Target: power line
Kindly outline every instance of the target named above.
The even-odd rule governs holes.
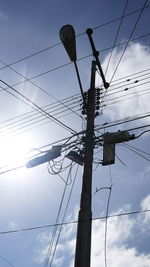
[[[0,130],[0,138],[7,135],[12,134],[17,132],[17,134],[19,130],[25,129],[31,125],[36,124],[42,121],[42,122],[49,118],[43,118],[42,114],[35,117],[35,115],[32,116],[28,117],[27,117],[23,119],[23,122],[20,118],[17,122],[10,123],[10,125],[3,126]],[[70,114],[72,114],[71,112],[67,113],[66,114],[67,109],[56,112],[51,112],[51,115],[56,116],[54,117],[60,118],[64,117]],[[79,105],[78,104],[73,106],[74,110],[76,107],[77,109]],[[61,113],[62,115],[58,117]],[[47,124],[49,122],[48,120]]]
[[[20,121],[22,122],[24,120],[29,119],[27,118],[36,116],[36,113],[34,111],[30,111],[30,112],[25,113],[21,115],[17,116],[13,118],[0,123],[1,125],[7,122],[21,117],[25,117],[23,118],[22,118],[16,121],[3,126],[1,129],[6,128],[8,126],[15,124]],[[63,100],[60,101],[64,103],[67,103],[67,106],[70,106],[74,104],[79,103],[80,100],[81,102],[80,95],[74,95],[76,96],[67,97],[65,101]],[[59,103],[58,105],[56,101],[55,103],[50,104],[43,107],[41,108],[43,109],[47,110],[45,111],[52,110],[56,111],[59,110],[61,114],[61,112],[65,112],[67,110],[62,110],[65,108],[63,107],[61,108]],[[124,90],[119,90],[116,92],[108,94],[107,97],[111,95],[112,95],[124,92],[125,91],[128,89],[129,90],[133,88],[138,87],[145,84],[150,83],[148,82],[144,82],[146,83],[141,83],[137,85],[123,89]],[[142,82],[140,81],[150,78],[148,77],[147,77],[137,81],[140,82]],[[120,89],[120,87],[116,88],[114,88],[109,91]],[[135,83],[136,82],[132,82],[128,84],[128,86]],[[75,99],[79,99],[79,101],[73,102],[71,102],[75,100]],[[31,114],[31,116],[25,116],[28,115],[29,114]],[[108,99],[108,101],[110,100],[114,100],[112,99]],[[58,112],[57,114],[59,114]]]
[[[146,0],[144,3],[144,4],[137,19],[135,24],[130,35],[126,44],[124,48],[121,56],[116,66],[112,76],[110,82],[111,83],[119,66],[122,59],[124,55],[130,40],[131,39],[134,32],[138,23],[145,8],[148,1],[149,0]]]
[[[138,151],[149,156],[150,156],[150,153],[148,153],[138,148],[137,148],[134,146],[127,144],[126,143],[127,146],[133,148],[133,149]]]
[[[33,79],[37,78],[52,72],[65,67],[72,64],[73,63],[69,62],[59,66],[46,71],[38,74],[29,78],[26,78],[26,80],[18,82],[12,85],[12,87],[17,86],[23,83],[28,81],[29,82]],[[150,35],[150,33],[148,33],[146,34],[133,39],[120,43],[114,46],[117,47],[118,47],[127,43],[127,42],[131,42],[136,40]],[[58,99],[55,98],[45,90],[41,87],[38,85],[32,82],[33,85],[47,94],[48,94],[53,98],[56,100]],[[92,56],[92,54],[85,56],[78,59],[77,61],[81,61]],[[109,50],[113,48],[112,46],[107,48],[106,48],[99,51],[99,53],[101,53]],[[9,65],[5,63],[7,66],[8,68],[9,66]]]
[[[0,231],[0,235],[11,234],[15,233],[19,233],[28,231],[37,230],[41,229],[54,227],[57,226],[61,226],[61,225],[63,226],[72,224],[76,224],[78,221],[76,220],[74,221],[66,222],[55,224],[50,224],[41,226],[37,226],[33,227],[25,228],[13,230],[4,231]],[[140,214],[148,212],[150,212],[150,209],[144,209],[146,210],[142,210],[127,212],[116,214],[108,215],[107,218],[109,219],[117,217],[133,215]],[[92,221],[101,220],[107,219],[106,218],[106,216],[99,216],[101,217],[96,217],[92,219]]]
[[[120,86],[110,89],[109,92],[114,91],[116,91],[117,90],[117,92],[111,93],[106,96],[112,95],[119,92],[124,91],[126,91],[130,89],[131,88],[140,87],[138,86],[144,85],[150,82],[150,81],[145,82],[141,83],[141,82],[146,80],[149,79],[150,79],[150,76],[147,77],[143,78],[144,79],[140,79],[136,78],[139,80],[135,80],[131,82],[130,81],[127,85],[125,84],[124,86],[124,84]],[[124,88],[124,89],[119,91],[118,89],[121,89],[119,88]],[[136,85],[129,87],[130,85],[134,85],[132,84],[136,84]]]
[[[133,96],[128,98],[125,98],[121,100],[117,101],[115,99],[111,99],[116,101],[114,101],[115,102],[105,104],[101,106],[102,108],[107,106],[110,105],[116,104],[122,102],[126,101],[127,100],[134,99],[132,98],[140,97],[144,95],[149,94],[150,92],[149,93],[150,88],[148,88],[142,91],[149,91],[147,92],[136,95]],[[125,96],[119,96],[121,97],[116,97],[116,99],[124,97]],[[131,93],[129,95],[133,94],[135,93]]]
[[[118,85],[118,84],[126,82],[131,80],[132,79],[137,79],[146,75],[149,75],[150,73],[146,74],[148,73],[146,73],[139,76],[133,77],[130,76],[136,76],[134,75],[140,74],[144,72],[146,72],[150,70],[149,68],[145,69],[141,71],[136,72],[122,77],[117,79],[113,81],[112,80],[111,87]],[[120,80],[126,79],[127,77],[127,80],[123,81]],[[114,83],[118,81],[121,81],[117,83]],[[129,78],[130,77],[132,78]]]
[[[20,76],[25,79],[23,82],[25,81],[30,83],[36,87],[49,96],[54,99],[61,104],[66,107],[78,116],[80,115],[78,114],[70,108],[55,97],[51,94],[45,90],[41,87],[37,85],[33,82],[31,81],[32,80],[27,78],[19,72],[14,69],[10,66],[5,63],[5,62],[0,59],[0,62],[6,65],[7,66],[13,71]]]
[[[53,230],[52,236],[50,240],[50,242],[48,246],[48,250],[46,256],[45,262],[44,263],[44,267],[48,266],[48,265],[50,254],[53,248],[53,245],[57,231],[59,219],[62,208],[63,203],[66,192],[67,187],[69,178],[70,178],[70,173],[72,168],[72,164],[71,166],[68,173],[67,179],[63,192],[60,203],[56,219],[55,224],[56,225]]]
[[[136,154],[148,161],[150,161],[150,159],[149,159],[142,155],[134,149],[125,144],[122,145],[125,147]]]
[[[1,70],[9,66],[11,66],[20,62],[26,60],[30,58],[38,55],[39,54],[54,48],[57,46],[61,45],[61,42],[59,42],[46,48],[42,49],[38,51],[28,55],[15,61],[8,64],[8,65],[1,68],[0,69]],[[99,25],[92,28],[93,30],[97,30],[103,27],[120,20],[121,18],[122,20],[122,16],[117,18],[116,18],[112,20],[111,20]],[[136,9],[136,10],[129,13],[125,15],[124,16],[124,17],[128,17],[129,16],[137,13],[141,11],[143,9],[139,8],[141,9]],[[77,39],[80,36],[85,34],[85,32],[83,32],[76,35]],[[150,7],[150,5],[146,5],[148,6],[145,6],[145,9]]]
[[[66,206],[63,217],[62,222],[63,223],[64,223],[64,219],[65,219],[68,208],[72,194],[74,187],[77,176],[78,171],[79,167],[79,165],[78,165],[75,173],[72,185],[69,196],[68,197],[67,203]],[[58,244],[58,243],[62,229],[63,225],[61,225],[60,228],[58,236],[56,242],[52,257],[51,258],[50,264],[49,267],[51,267],[53,262],[53,261],[56,251]]]
[[[3,256],[0,254],[0,258],[10,266],[12,267],[16,267],[14,265]]]
[[[29,103],[22,101],[25,103],[29,106],[36,110],[37,111],[43,114],[47,117],[48,117],[54,122],[60,126],[60,124],[63,128],[68,130],[72,132],[72,133],[76,133],[75,131],[68,126],[63,123],[51,115],[45,111],[40,107],[28,98],[19,92],[11,86],[2,80],[0,80],[0,82],[1,82],[10,88],[22,97],[29,102]],[[10,93],[7,89],[3,88],[7,93]],[[15,96],[14,94],[13,96]]]
[[[112,49],[110,54],[109,57],[105,72],[105,76],[106,76],[108,69],[112,56],[116,42],[120,31],[120,29],[122,25],[123,20],[125,13],[128,3],[128,0],[126,0],[122,16],[120,20],[120,21],[116,35],[114,40]]]
[[[0,131],[2,133],[0,136],[1,137],[6,136],[7,134],[11,134],[17,135],[22,133],[18,132],[34,124],[36,124],[42,121],[47,119],[48,118],[42,119],[38,119],[43,116],[41,115],[37,116],[36,114],[31,114],[31,116],[24,117],[23,119],[20,119],[16,121],[3,126]],[[105,107],[108,105],[117,104],[117,103],[132,99],[133,98],[142,96],[145,94],[149,93],[149,88],[144,90],[143,90],[141,94],[136,95],[132,97],[126,98],[123,97],[127,96],[125,95],[121,96],[106,100],[106,103],[108,104],[103,104],[102,108],[103,107]],[[67,109],[61,110],[59,109],[55,109],[52,114],[53,116],[57,116],[58,115],[66,112],[67,110]],[[74,105],[78,102],[74,102],[72,108],[77,108],[81,105],[78,105],[80,104]],[[67,113],[57,118],[60,118],[71,114],[72,113]],[[115,92],[117,93],[121,93],[125,90],[120,90],[122,91]],[[119,101],[116,101],[117,99],[121,99],[119,98],[123,98],[123,99]],[[17,117],[25,116],[25,114],[23,114]],[[135,87],[137,86],[132,86],[134,87],[130,87],[129,90]],[[49,110],[54,107],[49,108],[44,110]],[[49,123],[47,121],[46,123],[42,123],[42,125]],[[129,93],[128,95],[131,95],[135,93],[133,92],[134,93]],[[107,96],[109,96],[116,93],[112,93]],[[56,111],[59,110],[59,112],[54,113],[54,111]],[[34,127],[32,127],[28,130],[36,128]],[[144,84],[136,85],[139,86],[147,83],[142,83]],[[112,101],[114,101],[115,102],[110,103],[108,103]],[[29,112],[26,114],[32,113],[34,112]],[[41,125],[36,126],[37,127]],[[143,93],[146,92],[148,93]],[[3,121],[2,124],[4,123]],[[16,116],[15,118],[17,118]],[[24,130],[23,132],[25,132]]]

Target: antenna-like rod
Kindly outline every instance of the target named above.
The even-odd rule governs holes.
[[[106,90],[109,86],[109,83],[106,82],[105,78],[100,62],[99,57],[99,53],[96,49],[94,44],[92,36],[93,32],[93,30],[89,28],[86,30],[86,32],[87,34],[90,42],[93,53],[93,57],[94,56],[96,61],[96,65],[98,66],[100,73],[100,74],[102,78],[103,83]]]

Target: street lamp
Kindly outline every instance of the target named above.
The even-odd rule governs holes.
[[[77,60],[76,51],[76,44],[75,33],[74,29],[72,25],[65,25],[60,29],[59,36],[60,34],[60,38],[64,46],[66,51],[68,54],[70,59],[74,64],[78,80],[81,93],[84,102],[84,95],[83,90],[79,73],[76,61]]]
[[[76,53],[76,46],[75,33],[74,28],[70,25],[64,25],[60,30],[60,38],[68,54],[71,61],[75,62],[77,60]]]

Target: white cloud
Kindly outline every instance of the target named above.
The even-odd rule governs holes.
[[[143,199],[141,203],[141,206],[142,210],[148,210],[149,209],[150,211],[150,195],[149,195]],[[150,223],[150,212],[145,212],[147,213],[144,213],[142,217],[143,217],[144,224],[147,224],[149,227]]]
[[[145,226],[150,218],[148,213],[144,215],[144,221],[141,214],[134,216],[122,216],[110,218],[108,220],[107,245],[107,258],[108,266],[115,267],[124,267],[128,266],[133,267],[137,266],[140,267],[149,267],[150,258],[150,254],[139,253],[138,248],[130,245],[130,239],[135,237],[140,234],[140,229],[143,236],[142,228],[144,227],[139,227],[139,232],[137,232],[137,224]],[[68,258],[69,264],[68,262],[67,266],[72,267],[74,266],[75,240],[76,235],[75,230],[76,226],[73,224],[64,226],[61,238],[59,241],[59,243],[53,264],[53,266],[66,266],[66,261]],[[91,267],[95,267],[104,266],[104,238],[105,220],[97,220],[93,221],[92,240],[92,254]],[[41,234],[42,245],[43,247],[38,251],[39,255],[39,260],[41,257],[41,261],[36,261],[42,263],[45,257],[47,250],[47,244],[44,245],[45,241],[48,242],[49,238],[46,234]],[[149,195],[141,201],[141,205],[142,209],[147,209],[150,205],[150,195]],[[128,204],[122,208],[122,209],[112,212],[116,214],[124,212],[132,210],[131,209]]]
[[[149,84],[142,84],[142,83],[150,81],[150,79],[146,79],[142,81],[142,79],[147,78],[148,75],[137,79],[136,76],[141,75],[139,74],[133,77],[129,77],[130,81],[126,81],[128,78],[125,79],[126,82],[112,87],[110,86],[108,90],[106,95],[105,100],[114,99],[111,101],[105,102],[108,104],[116,101],[116,103],[112,105],[107,105],[107,109],[104,108],[104,112],[110,116],[108,117],[113,120],[117,118],[127,117],[128,116],[135,115],[146,112],[149,112],[149,94],[146,93],[149,91],[143,91],[149,88]],[[146,46],[139,43],[131,43],[128,47],[120,63],[113,80],[115,80],[134,73],[149,69],[150,55],[150,47]],[[111,59],[106,79],[108,81],[110,81],[111,77],[120,58],[123,50],[117,48],[113,53],[112,59]],[[131,99],[122,102],[118,102],[123,99],[123,98],[117,98],[124,95],[124,98],[132,97]],[[105,59],[103,63],[103,70],[107,65],[109,55]],[[111,93],[116,92],[122,90],[122,92],[108,96]],[[101,78],[98,78],[97,83],[101,85]],[[143,93],[143,97],[133,97],[140,94]],[[116,88],[118,89],[115,92],[110,90]],[[136,79],[139,82],[134,83]],[[128,90],[124,91],[125,88],[128,88]],[[134,86],[137,87],[130,88]],[[133,82],[133,84],[129,83]]]

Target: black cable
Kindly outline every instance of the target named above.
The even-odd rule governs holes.
[[[75,183],[76,180],[79,167],[79,165],[78,165],[76,170],[72,185],[69,196],[68,197],[67,203],[66,206],[62,220],[62,223],[60,227],[58,236],[56,241],[55,246],[52,257],[51,258],[50,264],[49,267],[51,267],[53,262],[56,251],[58,244],[58,243],[62,229],[63,224],[65,219],[68,208],[72,194]]]
[[[11,123],[2,127],[1,128],[0,132],[2,132],[2,136],[1,134],[0,137],[3,137],[3,135],[12,134],[16,135],[21,134],[16,132],[30,126],[31,125],[38,123],[42,121],[43,123],[43,119],[36,120],[41,117],[43,116],[41,115],[35,118],[27,120],[28,117],[26,117],[17,121],[17,122]],[[143,93],[143,92],[148,91],[149,91],[149,88],[142,91],[142,93],[142,94],[135,95],[134,97],[124,98],[125,95],[117,97],[110,99],[107,100],[107,104],[105,105],[104,103],[102,107],[107,107],[105,106],[110,105],[118,103],[124,101],[129,100],[133,98],[142,96],[147,93]],[[56,116],[63,113],[67,111],[68,110],[63,110],[57,113],[51,114],[54,116]],[[7,131],[7,128],[5,132],[3,129],[4,129],[10,125],[11,125],[15,124],[20,121],[22,122],[18,124],[13,126],[9,127]],[[69,115],[72,113],[68,113],[63,115],[59,117],[57,118],[59,118],[63,117],[67,115]],[[117,101],[115,100],[117,99],[121,99],[119,98],[123,98],[123,100]],[[116,92],[117,93],[121,93],[125,90],[120,90],[122,91]],[[80,105],[75,105],[77,106],[75,106],[71,108],[76,108]],[[37,114],[34,114],[29,117],[31,117],[35,116]],[[126,94],[129,95],[135,94],[133,93]],[[134,87],[130,87],[129,90],[135,87],[133,86]],[[114,102],[110,103],[109,102],[114,100]],[[18,126],[24,125],[25,126],[21,127]],[[43,124],[42,125],[49,123],[47,122]],[[25,120],[27,121],[24,122],[22,121]],[[32,122],[28,124],[27,124],[28,122]],[[18,127],[20,128],[14,129],[17,127]],[[30,129],[34,129],[34,127],[33,127]],[[76,103],[78,102],[74,102],[74,104]],[[24,114],[22,115],[23,116],[26,114]],[[110,94],[108,95],[113,95],[111,94]],[[45,110],[50,110],[48,109],[47,109]],[[22,116],[21,115],[19,116],[18,117]],[[46,119],[45,117],[44,120]],[[145,82],[144,84],[146,84]],[[139,84],[138,86],[140,86]],[[3,121],[2,123],[4,123]],[[29,128],[28,130],[30,130]],[[24,130],[23,132],[25,132]]]
[[[138,138],[145,133],[150,131],[150,130],[148,130],[143,132],[139,135],[135,137]]]
[[[142,155],[138,152],[132,148],[129,147],[125,144],[122,145],[125,147],[136,154],[148,161],[150,161],[150,159],[149,159]]]
[[[121,98],[124,98],[124,99],[123,100],[127,99],[125,98],[124,97],[131,95],[134,95],[134,97],[137,97],[145,95],[145,93],[142,93],[144,92],[146,92],[150,90],[150,88],[145,88],[147,89],[142,90],[142,92],[141,94],[139,91],[136,91],[122,95],[117,97],[116,95],[115,97],[108,99],[106,99],[104,103],[103,101],[104,104],[106,102],[107,103],[106,106],[108,103],[109,102],[115,100],[115,104],[116,103],[118,103],[116,100]],[[124,90],[120,90],[122,91],[119,91],[115,93],[113,93],[107,96],[109,96],[114,94],[123,93],[124,93]],[[144,85],[148,83],[150,83],[150,82],[145,82],[144,84],[138,85],[139,86]],[[137,86],[134,87],[134,86],[128,89],[129,90],[130,90],[134,88]],[[133,94],[138,93],[135,95]],[[130,98],[126,98],[128,99],[130,99]]]
[[[48,118],[41,116],[43,115],[38,115],[34,118],[30,118],[32,117],[32,115],[29,117],[25,118],[22,120],[20,119],[19,121],[12,123],[11,123],[10,127],[9,125],[1,127],[0,132],[0,138],[7,135],[18,132],[20,130],[25,129],[31,125],[36,124],[42,121],[42,122]],[[52,116],[58,119],[58,118],[62,118],[68,115],[73,114],[71,112],[67,113],[67,109],[59,112],[53,113],[52,111],[51,114]],[[73,107],[74,109],[79,107],[79,105],[76,105]],[[59,116],[57,116],[61,114],[63,115]],[[49,119],[47,123],[50,122]],[[21,121],[20,122],[20,123],[17,122]],[[34,114],[33,116],[35,116]],[[23,121],[24,120],[26,121]]]
[[[55,118],[45,111],[40,107],[28,98],[15,89],[11,86],[2,80],[0,80],[0,82],[1,82],[7,86],[18,94],[30,103],[24,102],[25,103],[29,106],[36,110],[37,111],[41,113],[42,111],[42,114],[46,115],[46,117],[48,117],[54,122],[60,126],[60,125],[64,128],[72,132],[72,133],[76,133],[75,131],[68,126],[63,123],[57,119]],[[8,89],[3,88],[7,93],[11,93],[8,91],[6,90]]]
[[[149,68],[138,72],[133,73],[126,76],[124,76],[113,81],[112,82],[111,87],[118,85],[125,82],[129,82],[131,79],[135,79],[136,80],[140,78],[141,77],[146,76],[144,75],[149,75],[150,73],[150,71],[149,73],[145,73],[141,75],[135,77],[131,77],[137,75],[138,74],[142,74],[140,73],[146,72],[150,70]],[[125,79],[127,80],[124,81],[120,81],[124,79]]]
[[[109,67],[112,56],[116,42],[120,31],[120,29],[122,25],[123,20],[125,13],[128,3],[128,0],[126,0],[122,16],[120,20],[120,21],[116,35],[114,40],[113,45],[111,52],[109,56],[108,62],[105,70],[105,77],[106,75],[108,70],[108,66]]]
[[[10,266],[12,267],[16,267],[11,263],[10,264],[10,260],[9,262],[5,257],[0,254],[0,258]]]
[[[33,79],[37,78],[43,75],[45,75],[49,73],[57,70],[72,64],[71,62],[67,63],[66,63],[55,68],[53,68],[42,73],[36,75],[29,78],[25,78],[28,80],[21,81],[16,83],[11,86],[13,87],[19,85],[27,81],[30,82],[32,78]],[[136,38],[134,38],[129,41],[127,41],[120,43],[114,46],[117,47],[118,47],[127,43],[128,42],[128,43],[136,40],[150,35],[150,33],[147,33],[147,34],[140,36]],[[33,85],[47,94],[49,94],[48,92],[38,85],[32,82]],[[89,55],[88,55],[78,59],[77,61],[81,61],[92,56],[92,54],[91,54]],[[101,53],[109,50],[112,49],[112,45],[111,47],[106,48],[99,51],[99,53]],[[53,99],[57,100],[54,96],[50,95]],[[7,67],[9,67],[8,63],[7,65],[6,63]],[[2,92],[1,90],[0,92]]]
[[[117,94],[118,92],[127,91],[132,88],[134,88],[138,87],[142,85],[144,85],[150,82],[150,81],[144,82],[142,82],[148,79],[150,79],[150,76],[147,77],[142,79],[136,80],[127,84],[128,85],[124,84],[123,85],[110,89],[109,92],[113,91],[117,91],[116,92],[107,94],[107,96],[114,95],[112,94]],[[119,89],[121,89],[119,88],[125,88],[121,90],[117,90]],[[132,85],[135,84],[135,85],[130,87],[128,86]],[[103,95],[103,92],[102,93]]]
[[[150,153],[148,153],[138,148],[137,148],[134,146],[127,144],[125,145],[132,148],[133,148],[133,149],[138,151],[149,156],[150,156]]]
[[[15,61],[10,63],[6,66],[0,68],[0,70],[1,70],[7,67],[11,66],[20,62],[28,59],[39,54],[54,48],[57,46],[61,45],[61,42],[59,42],[46,48],[40,50],[29,55],[19,59]],[[119,17],[115,19],[108,21],[100,25],[93,27],[93,30],[96,30],[108,25],[115,22],[120,20],[122,17],[122,16],[120,17]],[[136,9],[136,10],[129,13],[123,16],[125,17],[127,17],[134,14],[139,13],[137,12],[141,11],[141,7],[140,9]],[[77,39],[80,36],[85,34],[87,32],[83,32],[76,35]],[[149,8],[150,6],[148,5],[144,8]]]
[[[145,8],[148,1],[149,0],[146,0],[144,3],[144,4],[140,12],[140,14],[139,14],[135,24],[134,25],[134,26],[130,35],[128,39],[128,41],[125,46],[123,50],[122,54],[116,66],[112,76],[110,82],[111,83],[119,66],[122,59],[128,46],[129,42],[132,37],[133,33],[134,33],[138,23]]]
[[[34,112],[34,114],[33,111],[27,113],[17,116],[18,117],[12,118],[12,121],[13,120],[17,118],[24,117],[23,119],[22,118],[18,120],[15,122],[10,123],[1,127],[1,131],[3,131],[3,129],[11,125],[15,124],[20,121],[22,122],[19,124],[9,128],[9,130],[14,128],[13,127],[15,127],[26,124],[27,122],[32,121],[38,118],[42,117],[42,115],[41,115],[37,117],[32,119],[25,122],[22,121],[25,120],[31,117],[37,116],[38,115]],[[54,114],[53,116],[59,115],[59,113],[62,113],[68,110],[66,109],[67,110],[63,110],[64,108],[65,107],[53,109],[58,106],[57,104],[53,106],[53,105],[50,104],[45,107],[51,106],[48,108],[43,107],[45,111],[50,111],[48,110],[54,109],[54,111],[55,111],[59,110],[60,112]],[[144,85],[145,84],[149,82],[144,82],[146,83],[139,84],[135,86],[129,87],[128,90],[132,89],[138,86]],[[111,95],[120,93],[124,92],[124,90],[120,90],[114,93],[108,94],[107,97]],[[67,105],[72,105],[76,103],[79,103],[79,101],[74,102]],[[5,121],[5,122],[1,122],[0,124],[4,124],[4,123],[11,120],[10,118],[9,120]],[[26,114],[30,114],[31,112],[31,116],[23,117],[26,115]],[[117,100],[116,99],[116,98],[114,99],[108,99],[107,101]],[[72,109],[79,106],[79,105],[75,106],[71,106]],[[41,121],[42,120],[38,120],[37,123]],[[126,96],[124,95],[125,96],[120,96],[120,98]],[[72,100],[68,100],[66,101],[70,101]],[[114,90],[117,88],[112,89]],[[131,94],[133,94],[132,92]],[[69,114],[71,114],[70,112]]]
[[[4,231],[0,231],[0,235],[3,235],[10,234],[23,232],[37,230],[47,228],[49,228],[57,226],[61,226],[61,225],[63,226],[72,224],[76,224],[79,222],[77,220],[73,221],[67,222],[55,224],[51,224],[40,226],[36,226],[27,228],[12,230]],[[135,211],[120,213],[121,214],[116,214],[108,215],[108,219],[111,218],[124,216],[133,215],[149,212],[150,212],[150,209],[146,209],[144,210]],[[102,216],[93,218],[92,217],[92,221],[101,220],[102,220],[106,219],[106,216]]]
[[[48,250],[46,256],[45,262],[44,263],[44,267],[48,266],[49,258],[51,251],[53,247],[53,245],[55,238],[57,232],[59,219],[62,208],[63,203],[66,192],[67,187],[67,183],[69,179],[70,173],[70,169],[72,168],[72,164],[71,166],[68,173],[67,180],[66,184],[65,185],[61,199],[59,206],[59,207],[55,223],[55,226],[52,233],[52,238],[51,236],[50,242],[48,246]]]
[[[123,100],[115,101],[111,103],[104,104],[101,106],[102,108],[107,106],[110,105],[116,104],[124,101],[132,99],[137,97],[141,97],[142,96],[150,93],[149,90],[149,88],[144,91],[148,91],[148,92],[143,93],[136,95],[135,95],[131,97],[122,99]],[[122,98],[120,97],[122,96],[118,97],[118,98]],[[133,94],[132,92],[131,94]]]
[[[110,187],[108,198],[106,210],[105,226],[105,234],[104,245],[104,249],[105,263],[105,267],[107,267],[107,232],[108,220],[108,216],[110,201],[111,194],[112,188],[112,184]]]

